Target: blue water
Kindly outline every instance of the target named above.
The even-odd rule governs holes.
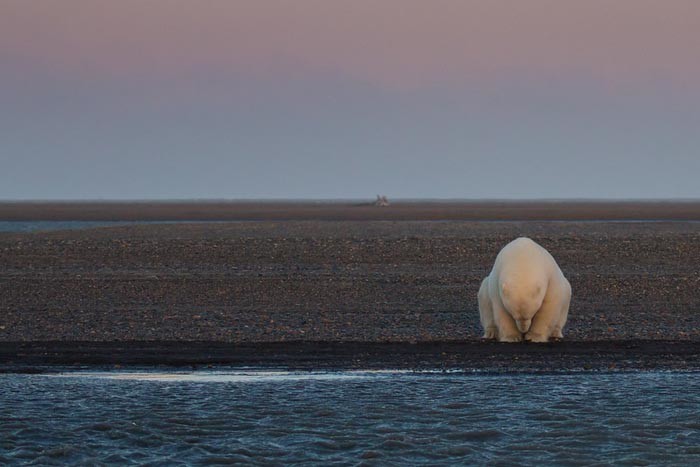
[[[0,221],[0,232],[29,232],[53,230],[81,229],[86,228],[123,225],[126,222],[94,221]]]
[[[110,227],[128,225],[160,224],[203,223],[240,223],[245,221],[4,221],[0,220],[0,232],[12,232],[19,233],[44,231],[86,229],[100,227]]]
[[[143,372],[139,373],[77,373],[61,375],[0,375],[0,464],[129,464],[176,465],[234,463],[261,465],[313,464],[320,465],[382,465],[541,464],[588,465],[592,463],[690,465],[700,463],[700,373],[630,373],[535,375],[502,375],[386,373],[298,373],[218,372],[168,373]]]

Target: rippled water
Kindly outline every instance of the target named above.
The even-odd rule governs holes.
[[[700,373],[631,373],[539,375],[500,375],[384,373],[228,373],[206,372],[166,374],[145,371],[141,373],[82,373],[57,376],[37,375],[0,375],[0,464],[33,462],[39,464],[153,463],[159,465],[242,462],[252,464],[316,463],[322,465],[391,464],[548,463],[580,465],[593,463],[690,465],[700,463]]]

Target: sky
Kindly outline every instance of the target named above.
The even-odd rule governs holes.
[[[72,0],[50,1],[0,0],[0,199],[159,199],[372,198],[379,193],[394,198],[700,198],[700,2],[696,0],[163,0]]]

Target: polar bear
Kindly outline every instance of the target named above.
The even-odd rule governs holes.
[[[504,247],[497,256],[492,271],[482,282],[478,295],[478,301],[481,323],[484,329],[484,339],[497,339],[502,342],[518,342],[524,340],[534,342],[547,342],[550,338],[559,339],[563,338],[562,331],[567,319],[571,295],[571,287],[554,259],[548,251],[529,238],[522,237],[514,240]]]

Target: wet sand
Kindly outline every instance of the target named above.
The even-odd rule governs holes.
[[[341,367],[449,367],[484,370],[650,368],[696,369],[700,344],[700,223],[683,221],[607,222],[563,221],[365,221],[300,220],[122,226],[69,231],[0,234],[0,364],[47,363],[102,363],[237,364],[245,361],[260,366]],[[572,284],[574,295],[564,343],[543,345],[481,343],[475,292],[500,248],[511,239],[521,235],[530,236],[551,251]]]
[[[700,342],[648,340],[576,342],[572,341],[544,344],[505,344],[471,340],[458,342],[401,343],[351,342],[282,342],[268,343],[170,342],[153,341],[143,342],[0,342],[0,373],[9,372],[39,373],[80,369],[86,366],[106,369],[119,369],[126,366],[151,368],[155,366],[185,367],[189,369],[262,368],[306,371],[365,370],[393,369],[418,371],[434,370],[505,373],[524,372],[618,371],[655,370],[700,371]]]

